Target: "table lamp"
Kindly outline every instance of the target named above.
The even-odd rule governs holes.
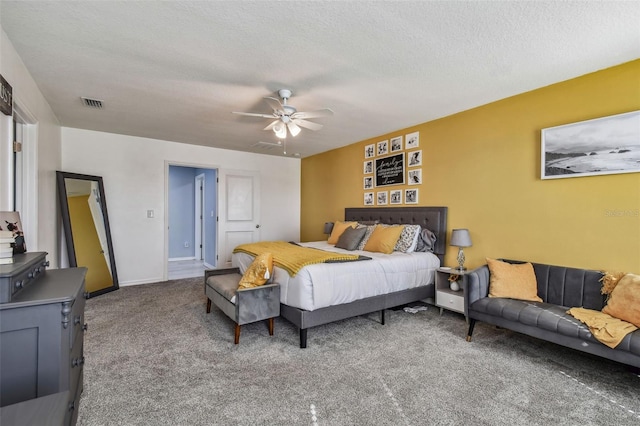
[[[457,269],[461,271],[467,270],[464,266],[465,256],[463,251],[463,247],[468,247],[472,246],[472,243],[468,229],[452,229],[452,235],[450,245],[459,248],[457,259],[459,267]]]

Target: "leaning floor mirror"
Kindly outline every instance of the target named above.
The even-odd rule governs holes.
[[[67,172],[57,171],[57,185],[68,257],[70,267],[87,267],[86,284],[86,291],[90,297],[106,293],[119,288],[103,184],[102,177]]]

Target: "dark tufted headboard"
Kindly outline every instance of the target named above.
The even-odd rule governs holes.
[[[442,265],[444,262],[444,256],[446,249],[447,221],[447,207],[396,207],[368,208],[345,208],[345,221],[376,221],[386,224],[418,224],[434,232],[437,238],[435,245],[434,252],[440,259]]]

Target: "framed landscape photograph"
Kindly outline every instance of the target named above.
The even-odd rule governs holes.
[[[400,137],[395,137],[390,140],[391,146],[391,152],[395,152],[400,151],[403,149],[402,142],[402,136],[398,136]]]
[[[419,145],[419,132],[415,132],[413,133],[407,134],[405,137],[405,147],[406,149],[410,149],[417,148]]]
[[[389,200],[392,205],[402,204],[402,190],[393,190],[391,191],[390,192],[390,198]]]
[[[380,191],[382,192],[377,192],[377,205],[387,205],[388,203],[388,192],[386,191]]]
[[[626,113],[542,129],[541,134],[541,179],[551,179],[640,172],[640,110]]]

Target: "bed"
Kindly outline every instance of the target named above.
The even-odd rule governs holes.
[[[330,245],[325,241],[299,243],[303,246],[339,252],[360,254],[372,259],[354,262],[308,265],[293,277],[280,267],[275,268],[273,281],[280,284],[281,304],[280,314],[300,329],[300,348],[307,348],[307,332],[309,328],[352,317],[379,311],[382,325],[385,321],[384,310],[409,303],[434,297],[434,270],[442,264],[446,245],[447,207],[399,207],[395,208],[345,208],[345,221],[372,222],[387,224],[417,224],[432,231],[436,236],[433,253],[405,253],[395,252],[389,255],[364,251],[348,252]],[[241,274],[254,259],[245,253],[233,253],[233,265],[240,268]]]

